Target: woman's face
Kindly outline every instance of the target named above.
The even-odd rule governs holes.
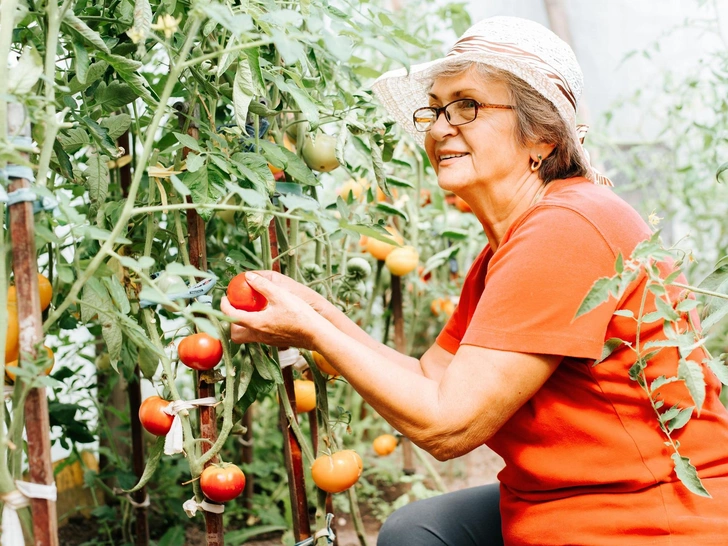
[[[515,136],[516,120],[515,110],[479,108],[477,118],[468,124],[452,127],[442,113],[426,135],[425,148],[438,177],[438,183],[443,189],[462,194],[482,184],[491,185],[495,183],[520,177],[529,172],[530,158],[529,150],[518,143]],[[436,78],[430,92],[430,106],[441,107],[457,99],[469,98],[483,104],[512,104],[506,85],[500,82],[488,82],[477,76],[472,69],[458,75]]]

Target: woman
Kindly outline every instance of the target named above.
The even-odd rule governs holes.
[[[486,443],[506,460],[499,486],[485,486],[413,503],[395,513],[382,528],[379,545],[610,545],[641,544],[700,545],[728,543],[728,414],[718,400],[720,383],[707,371],[708,390],[702,412],[673,435],[680,441],[682,455],[691,459],[713,499],[692,494],[677,480],[668,448],[645,393],[626,375],[634,360],[632,351],[619,348],[596,366],[607,338],[635,339],[635,320],[616,310],[639,313],[645,281],[641,277],[618,302],[614,299],[574,320],[581,301],[598,278],[613,275],[617,255],[629,256],[637,244],[652,234],[636,212],[605,186],[608,180],[593,171],[580,144],[575,120],[582,75],[571,49],[547,29],[526,20],[501,17],[481,21],[466,32],[444,59],[381,76],[373,89],[392,115],[423,143],[442,187],[465,199],[481,223],[489,242],[467,274],[458,307],[433,346],[417,361],[373,340],[320,295],[282,276],[262,271],[249,283],[269,299],[269,308],[259,313],[236,312],[223,299],[222,310],[239,320],[231,332],[234,340],[319,350],[391,425],[440,460],[454,458]],[[649,362],[648,379],[676,375],[678,354],[667,348]],[[678,381],[660,389],[665,407],[693,405],[684,384]],[[663,339],[661,320],[642,327],[641,342]],[[654,310],[654,299],[649,297],[645,309]]]

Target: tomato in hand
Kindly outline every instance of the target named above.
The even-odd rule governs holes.
[[[398,443],[396,437],[390,434],[383,434],[374,439],[373,444],[373,448],[376,454],[380,456],[385,456],[390,454],[395,451]]]
[[[223,349],[221,341],[205,333],[198,333],[186,337],[179,343],[178,350],[179,359],[187,366],[193,369],[201,371],[212,369],[220,362],[223,354]]]
[[[329,455],[322,455],[315,460],[311,468],[312,476],[313,480],[318,487],[323,490],[330,493],[336,493],[344,491],[354,485],[358,480],[362,472],[363,465],[360,457],[353,450],[345,450]]]
[[[265,297],[250,286],[246,280],[244,272],[235,276],[228,285],[227,292],[227,297],[230,303],[234,308],[250,312],[255,312],[263,310],[267,305],[267,301]]]
[[[142,425],[147,431],[156,436],[165,436],[171,428],[174,416],[168,414],[163,411],[171,402],[163,399],[158,396],[150,396],[143,401],[139,409],[139,418]]]
[[[234,464],[222,463],[211,465],[204,469],[200,477],[200,486],[205,496],[212,501],[221,503],[229,501],[239,496],[245,487],[246,479],[242,470]]]
[[[316,406],[316,395],[314,382],[309,380],[294,380],[294,389],[296,404],[296,413],[306,413],[313,410]]]

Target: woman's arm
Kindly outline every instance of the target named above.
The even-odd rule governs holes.
[[[378,347],[361,342],[312,309],[310,305],[290,293],[278,290],[268,281],[259,277],[250,280],[251,285],[269,299],[269,306],[259,313],[231,312],[222,308],[240,321],[236,335],[239,342],[258,342],[280,346],[293,346],[317,350],[341,373],[369,404],[399,431],[439,459],[444,460],[464,454],[485,442],[543,385],[557,367],[562,357],[500,351],[471,346],[462,346],[454,357],[437,346],[425,354],[419,373],[408,366],[398,366],[389,356],[393,351],[377,351]],[[429,375],[423,375],[422,370],[429,370]]]

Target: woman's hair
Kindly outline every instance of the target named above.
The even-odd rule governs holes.
[[[590,169],[579,149],[579,144],[554,105],[522,79],[507,71],[469,60],[458,60],[444,65],[433,74],[432,78],[456,76],[472,68],[476,74],[485,81],[497,81],[506,84],[517,117],[516,132],[515,136],[520,144],[544,142],[555,145],[553,152],[543,161],[538,173],[542,180],[547,183],[553,180],[579,176],[586,176]]]

